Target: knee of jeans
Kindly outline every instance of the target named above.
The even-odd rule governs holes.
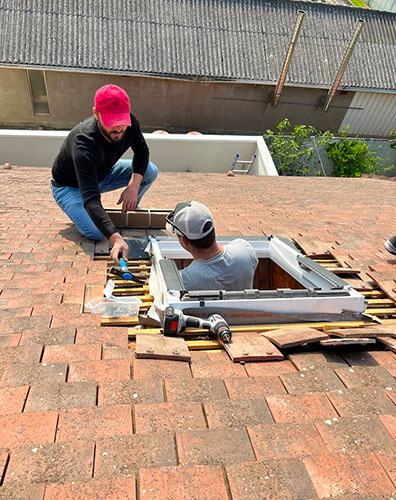
[[[154,182],[158,175],[158,170],[157,166],[154,163],[150,162],[149,161],[145,175],[147,181],[149,181]]]
[[[92,240],[96,241],[100,241],[104,239],[106,237],[97,229],[88,229],[82,231],[83,235]]]

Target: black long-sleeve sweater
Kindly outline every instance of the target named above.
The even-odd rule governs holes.
[[[99,184],[109,173],[114,164],[118,161],[130,146],[134,153],[132,164],[132,172],[144,175],[149,159],[149,149],[141,132],[139,123],[136,117],[131,113],[131,126],[127,128],[122,140],[117,143],[111,143],[101,134],[94,116],[90,117],[73,128],[62,145],[59,153],[54,162],[52,169],[52,176],[57,186],[72,186],[80,189],[84,206],[95,225],[108,238],[116,232],[116,228],[102,207]]]

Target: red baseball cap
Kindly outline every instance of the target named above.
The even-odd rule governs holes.
[[[131,126],[130,107],[130,102],[127,93],[123,89],[118,86],[113,84],[109,84],[104,86],[97,90],[95,97],[95,109],[99,112],[104,125],[108,128],[120,125],[124,125]]]

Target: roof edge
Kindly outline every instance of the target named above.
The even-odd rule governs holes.
[[[144,78],[160,78],[206,84],[211,83],[232,83],[256,85],[267,85],[276,86],[277,81],[253,80],[236,79],[226,78],[218,78],[203,76],[185,75],[181,75],[158,73],[146,73],[130,71],[104,70],[89,68],[81,68],[56,66],[25,64],[9,63],[0,62],[0,68],[33,69],[39,69],[47,71],[59,71],[75,73],[107,74],[118,76],[136,76]],[[361,87],[344,86],[340,85],[338,90],[348,91],[369,92],[396,94],[396,89],[388,89]],[[325,90],[329,90],[331,86],[320,85],[289,82],[285,82],[285,87],[310,88]]]

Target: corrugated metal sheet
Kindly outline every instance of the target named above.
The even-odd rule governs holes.
[[[389,136],[390,131],[396,130],[396,95],[365,92],[356,92],[356,93],[344,118],[339,130],[340,133],[344,127],[350,125],[349,133],[354,134],[378,136]]]
[[[358,19],[363,18],[366,23],[342,82],[342,86],[392,90],[396,88],[396,14],[317,3],[268,0],[0,0],[0,64],[32,65],[81,69],[104,70],[185,77],[205,76],[211,78],[271,82],[277,82],[299,8],[307,11],[286,83],[321,86],[330,86],[339,66]]]
[[[366,0],[366,2],[372,9],[388,11],[388,12],[392,12],[396,13],[396,1],[394,0]]]

